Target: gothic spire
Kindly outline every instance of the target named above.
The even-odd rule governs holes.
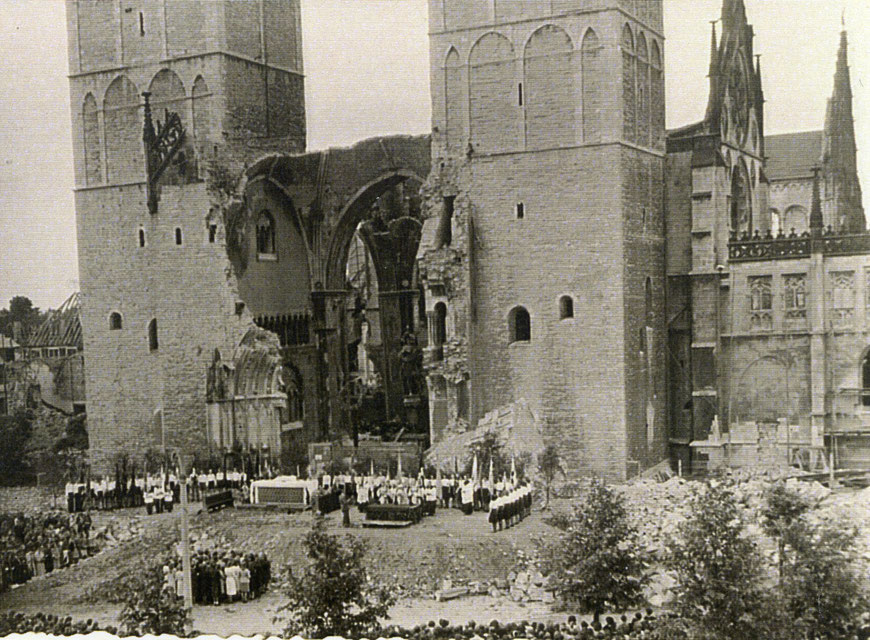
[[[857,156],[853,111],[853,100],[848,59],[848,41],[845,29],[840,33],[840,42],[837,60],[833,92],[828,105],[824,135],[824,163],[823,170],[826,184],[832,192],[826,193],[826,200],[830,200],[834,208],[831,218],[835,225],[853,233],[863,232],[866,225],[862,203],[861,190],[857,173]]]
[[[709,68],[709,77],[712,77],[717,74],[718,68],[718,48],[717,44],[716,21],[711,21],[712,30],[711,35],[710,65]]]

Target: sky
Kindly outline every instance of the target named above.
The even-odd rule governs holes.
[[[65,10],[63,0],[0,0],[0,309],[15,295],[25,295],[42,308],[56,308],[78,287]],[[430,131],[426,0],[301,0],[309,150],[346,145],[367,137],[398,133],[418,134]],[[761,54],[766,104],[766,134],[822,129],[826,102],[831,93],[843,11],[850,40],[850,56],[861,184],[870,191],[870,0],[746,0],[748,18],[755,30],[755,52]],[[700,120],[706,109],[710,22],[720,16],[721,0],[664,0],[667,127],[672,128]]]

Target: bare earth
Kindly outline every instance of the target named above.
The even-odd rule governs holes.
[[[551,613],[543,603],[516,603],[506,597],[470,596],[444,602],[435,601],[434,594],[446,578],[457,584],[502,580],[534,549],[534,539],[548,529],[538,512],[513,529],[492,534],[482,512],[465,517],[457,510],[442,510],[415,526],[396,530],[361,528],[361,513],[352,511],[353,529],[341,529],[339,513],[328,515],[328,525],[332,532],[360,537],[368,542],[373,579],[395,586],[400,599],[392,609],[390,623],[410,626],[444,618],[452,623],[557,619],[565,616]],[[95,529],[112,522],[117,531],[132,528],[139,535],[80,563],[0,594],[0,609],[28,613],[45,612],[116,625],[121,605],[86,600],[85,592],[118,575],[143,558],[157,555],[178,539],[179,511],[147,517],[141,508],[95,514]],[[275,633],[283,627],[273,619],[284,600],[280,587],[284,567],[300,566],[305,562],[301,541],[309,529],[313,516],[309,513],[291,514],[255,509],[231,509],[212,514],[200,513],[191,518],[191,534],[197,538],[204,536],[238,549],[266,552],[279,578],[260,600],[221,606],[198,606],[194,608],[194,630],[217,635]],[[10,510],[31,506],[20,488],[13,496],[0,488],[0,502]]]

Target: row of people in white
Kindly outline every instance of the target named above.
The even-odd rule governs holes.
[[[532,501],[532,488],[524,483],[508,491],[498,495],[490,502],[488,520],[494,532],[518,523],[531,513]]]

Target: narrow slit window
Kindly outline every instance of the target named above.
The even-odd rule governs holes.
[[[146,241],[145,231],[142,227],[138,231],[138,239],[139,247],[141,248],[145,247]]]
[[[149,351],[154,352],[159,349],[158,336],[157,321],[156,318],[150,321],[148,325],[148,333]]]
[[[180,227],[176,227],[175,230],[175,244],[178,245],[182,245],[182,231]]]
[[[208,229],[208,243],[216,243],[217,228],[217,224],[209,224]]]
[[[520,202],[516,204],[516,215],[517,219],[523,219],[524,217],[525,211],[524,202]]]
[[[518,105],[522,107],[523,105],[524,107],[524,96],[523,83],[521,82],[519,83],[518,84]]]
[[[140,37],[144,36],[145,34],[144,13],[140,11],[138,15],[139,19],[139,29]]]

